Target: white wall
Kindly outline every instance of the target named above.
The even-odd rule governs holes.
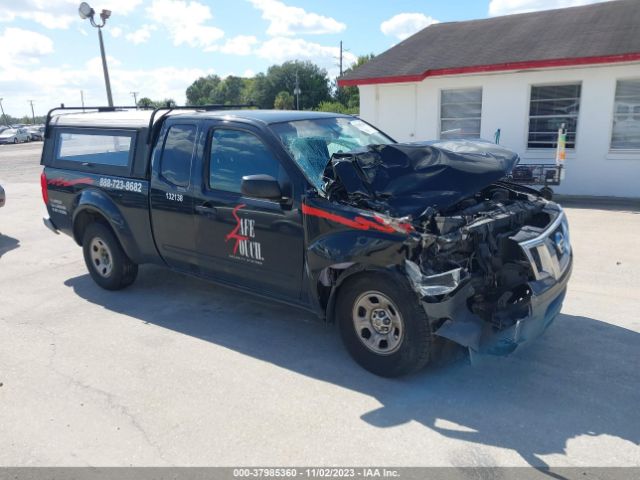
[[[360,116],[400,141],[430,140],[438,138],[440,90],[452,88],[483,87],[481,134],[483,138],[493,140],[496,129],[501,128],[500,144],[521,154],[523,164],[553,162],[555,150],[527,150],[529,97],[531,85],[577,82],[581,82],[582,88],[575,149],[567,151],[566,176],[561,185],[553,189],[560,194],[631,197],[640,198],[640,151],[611,152],[609,148],[611,132],[616,79],[640,78],[640,63],[631,64],[473,75],[458,76],[428,77],[423,81],[415,83],[360,86]]]

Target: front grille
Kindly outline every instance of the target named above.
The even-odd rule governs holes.
[[[568,224],[564,211],[560,211],[555,220],[538,236],[532,239],[526,240],[519,243],[530,263],[536,280],[540,280],[548,277],[552,277],[556,280],[560,279],[570,264],[571,254],[571,249]]]

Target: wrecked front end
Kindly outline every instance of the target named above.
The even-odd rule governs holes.
[[[431,321],[436,334],[469,348],[473,352],[496,354],[509,354],[520,344],[540,335],[560,312],[572,266],[572,257],[566,216],[558,205],[542,200],[517,200],[497,202],[489,201],[468,216],[469,208],[445,216],[439,215],[433,217],[422,235],[421,248],[405,261],[405,271]]]
[[[546,201],[529,189],[500,181],[517,162],[517,156],[505,150],[480,143],[464,142],[452,145],[416,145],[384,146],[387,158],[374,148],[364,153],[334,157],[326,172],[328,199],[346,206],[366,209],[374,221],[389,226],[396,235],[405,233],[401,249],[386,248],[402,255],[402,260],[396,258],[395,267],[406,276],[428,316],[435,334],[464,346],[473,353],[508,354],[520,344],[541,334],[560,312],[572,266],[572,255],[566,216],[559,205]],[[422,183],[422,188],[411,191],[407,182]],[[430,192],[424,191],[428,184],[434,187]],[[389,265],[388,254],[383,261]]]

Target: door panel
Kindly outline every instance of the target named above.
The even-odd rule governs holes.
[[[284,188],[287,183],[286,176],[277,156],[258,136],[258,132],[232,128],[226,127],[212,130],[209,135],[209,144],[201,189],[196,199],[197,219],[196,249],[200,259],[200,268],[207,275],[264,293],[288,299],[298,299],[300,295],[303,259],[303,234],[300,214],[285,202],[256,199],[243,196],[240,192],[241,177],[246,175],[267,174],[276,177]]]
[[[154,152],[154,164],[150,192],[151,217],[154,236],[160,254],[169,265],[175,268],[197,272],[197,259],[195,255],[195,236],[196,224],[193,213],[194,209],[193,190],[190,183],[193,161],[196,149],[197,126],[193,124],[172,124],[165,131],[161,149]]]

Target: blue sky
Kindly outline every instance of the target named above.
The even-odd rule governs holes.
[[[326,68],[332,77],[337,75],[338,44],[342,39],[346,50],[344,62],[348,65],[357,55],[382,52],[412,33],[434,22],[456,21],[589,3],[594,0],[322,0],[90,0],[96,11],[106,8],[114,11],[104,30],[115,104],[132,104],[131,90],[155,99],[170,97],[182,104],[186,87],[199,76],[214,73],[223,76],[231,74],[244,76],[263,71],[270,65],[292,59],[311,60]],[[0,47],[4,53],[0,68],[0,94],[6,112],[17,117],[30,113],[29,100],[34,99],[36,114],[42,114],[56,104],[78,105],[82,89],[87,104],[106,104],[96,29],[77,15],[78,0],[0,0]]]

